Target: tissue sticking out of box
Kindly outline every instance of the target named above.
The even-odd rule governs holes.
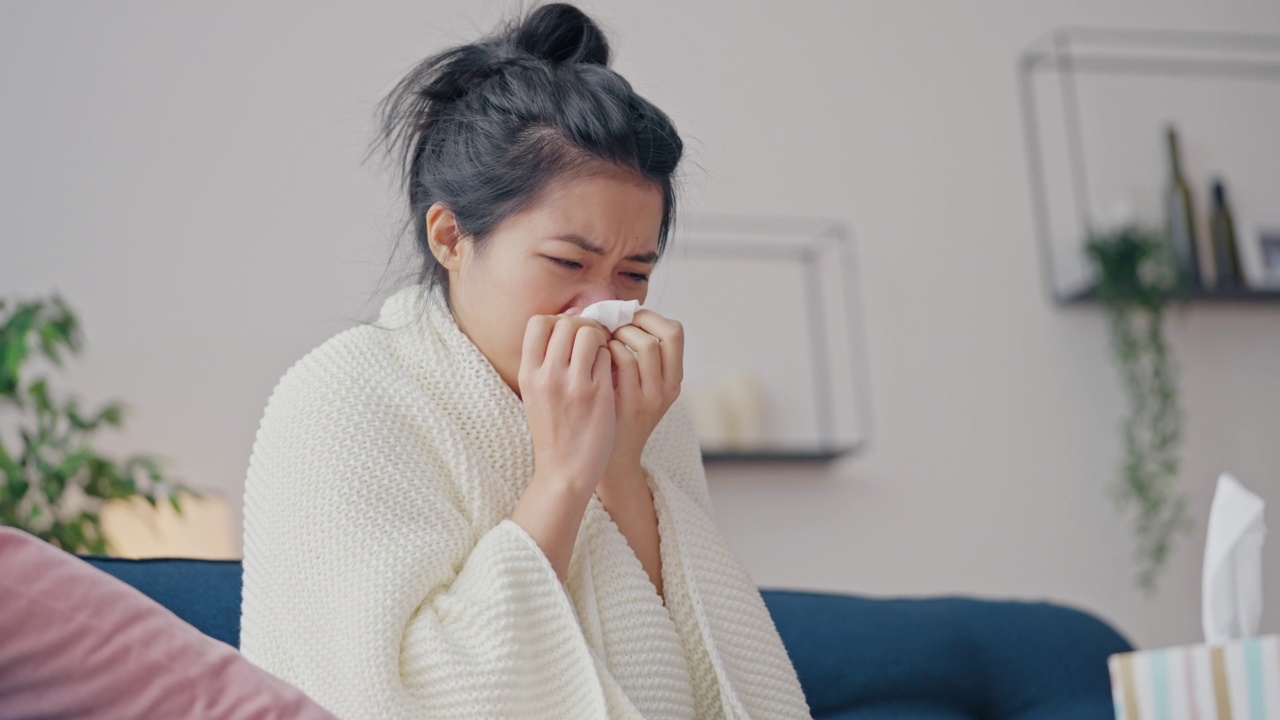
[[[1262,500],[1244,488],[1232,475],[1223,473],[1219,479],[1210,511],[1204,562],[1203,593],[1203,619],[1206,644],[1112,654],[1108,660],[1117,720],[1164,720],[1172,718],[1200,718],[1206,720],[1276,720],[1280,712],[1280,636],[1256,637],[1261,611],[1261,547],[1265,533]]]
[[[1263,519],[1264,501],[1246,489],[1231,474],[1225,473],[1220,476],[1210,511],[1204,560],[1202,588],[1202,618],[1206,643],[1217,644],[1250,637],[1257,634],[1261,613],[1261,549],[1265,534]]]
[[[641,304],[636,300],[623,301],[617,300],[595,302],[582,310],[580,317],[597,321],[613,332],[620,327],[631,323]]]

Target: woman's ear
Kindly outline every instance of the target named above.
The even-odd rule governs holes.
[[[461,266],[462,241],[466,235],[461,229],[454,214],[447,206],[437,202],[430,207],[425,215],[428,241],[431,252],[442,266],[448,271],[459,271]]]

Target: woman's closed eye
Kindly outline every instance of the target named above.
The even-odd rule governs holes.
[[[570,269],[579,269],[583,267],[583,264],[577,261],[549,256],[544,256],[549,260],[558,265]],[[645,273],[625,272],[624,275],[636,282],[647,282],[649,278]]]
[[[550,260],[555,263],[564,267],[575,269],[582,267],[582,264],[576,261],[553,257],[551,256],[545,256]]]

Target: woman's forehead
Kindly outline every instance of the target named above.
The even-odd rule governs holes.
[[[563,236],[573,236],[597,247],[612,251],[620,243],[636,249],[649,244],[648,250],[656,250],[663,213],[663,199],[661,190],[653,184],[615,178],[591,176],[566,184],[540,201],[523,213],[526,224],[540,233],[540,237],[555,238]]]

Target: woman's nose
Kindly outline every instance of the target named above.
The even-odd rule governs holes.
[[[597,286],[584,291],[579,294],[570,305],[570,307],[586,307],[594,303],[609,300],[617,300],[619,295],[610,287],[601,287]]]

